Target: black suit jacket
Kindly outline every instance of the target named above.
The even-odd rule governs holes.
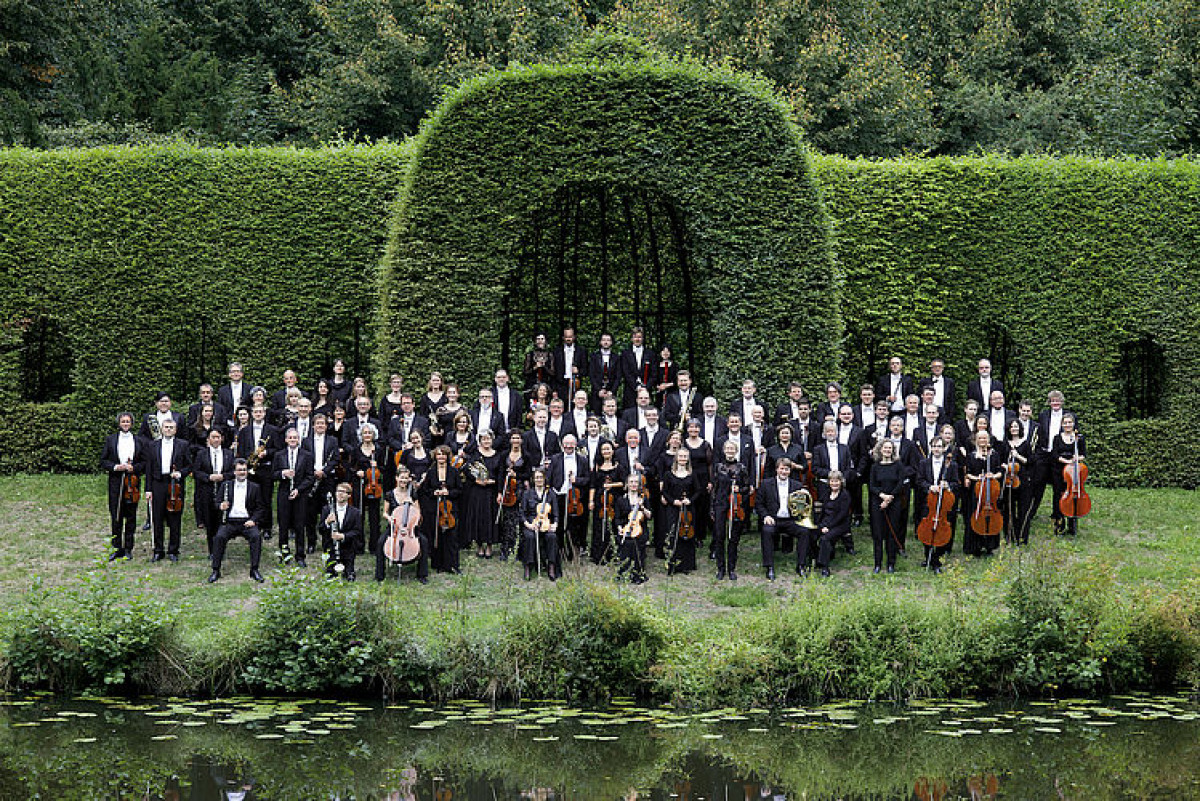
[[[875,391],[877,400],[882,399],[886,401],[891,393],[891,372],[885,374],[876,382]],[[914,383],[911,376],[902,373],[900,380],[900,396],[897,400],[903,405],[903,400],[909,395],[914,393]],[[889,401],[889,408],[895,408],[895,401]]]
[[[482,409],[477,402],[471,409],[469,414],[473,431],[478,432],[485,430],[490,430],[496,439],[502,437],[507,430],[507,424],[493,403],[489,413],[484,420],[480,420]]]
[[[653,439],[649,436],[646,428],[638,429],[641,436],[641,447],[649,451],[656,465],[664,452],[669,434],[668,430],[660,424]]]
[[[380,433],[384,441],[393,452],[397,452],[409,446],[407,438],[404,433],[404,415],[399,415],[391,418],[386,430]],[[414,413],[409,435],[413,431],[420,431],[425,445],[429,448],[431,437],[430,423],[427,417]],[[351,428],[351,420],[347,418],[343,433],[342,440],[348,447],[353,447],[359,444],[357,432],[357,415]],[[378,426],[379,422],[375,419],[371,420]]]
[[[823,441],[811,448],[814,474],[821,479],[827,479],[831,471],[831,465],[826,443]],[[853,458],[849,447],[838,443],[837,448],[839,468],[847,480],[853,476]]]
[[[166,486],[169,480],[169,475],[164,475],[161,469],[164,440],[158,440],[150,444],[146,449],[146,474],[150,485]],[[190,449],[189,444],[177,435],[173,441],[173,451],[170,457],[171,470],[181,472],[182,480],[191,472]]]
[[[248,405],[252,386],[249,382],[243,380],[241,386],[242,391],[238,398],[234,398],[232,385],[227,384],[219,388],[217,395],[217,402],[228,412],[229,420],[233,418],[237,410],[241,406]]]
[[[989,398],[984,398],[980,381],[977,376],[969,382],[967,392],[967,400],[974,399],[978,402],[981,411],[989,407]],[[993,376],[991,383],[990,392],[999,391],[1004,393],[1004,387],[1002,382]]]
[[[357,547],[357,543],[362,537],[362,518],[361,511],[352,505],[348,505],[346,509],[339,529],[345,536],[342,547]],[[325,522],[333,509],[327,502],[323,507],[318,522],[318,527],[325,539],[332,533],[332,527]]]
[[[574,349],[572,365],[577,371],[575,385],[576,391],[580,388],[582,381],[588,376],[589,368],[588,351],[576,341]],[[560,343],[552,352],[556,372],[552,386],[561,390],[567,386],[568,380],[563,377],[566,367],[566,358],[564,346]],[[571,401],[570,397],[563,397],[564,404],[569,406]]]
[[[150,421],[157,418],[156,411],[145,414],[137,433],[147,444],[154,441],[150,427]],[[185,436],[185,423],[183,415],[175,411],[171,411],[171,415],[176,424],[176,436],[181,438]]]
[[[955,419],[957,407],[956,385],[954,379],[947,375],[942,374],[943,390],[943,417],[948,420]],[[929,375],[922,378],[918,386],[918,394],[920,394],[926,386],[933,386],[933,376]]]
[[[623,392],[623,407],[633,406],[636,400],[637,389],[642,385],[652,389],[653,377],[653,367],[656,361],[653,351],[647,344],[642,347],[642,359],[639,363],[631,346],[620,353],[619,360]]]
[[[758,473],[754,469],[756,456],[752,436],[744,428],[739,431],[738,436],[739,455],[738,460],[743,466],[749,475],[756,478]],[[727,429],[724,434],[716,438],[713,448],[715,462],[725,461],[724,448],[724,443],[732,436]]]
[[[601,389],[606,389],[615,395],[622,382],[621,354],[611,350],[607,372],[604,368],[603,357],[600,349],[590,354],[588,373],[594,399]]]
[[[301,446],[297,450],[294,484],[291,488],[298,490],[301,496],[305,495],[312,486],[314,478],[313,474],[314,468],[313,455]],[[272,474],[281,491],[289,489],[288,485],[289,479],[283,478],[282,473],[288,466],[288,450],[286,446],[277,453]]]
[[[1018,419],[1019,415],[1015,412],[1007,408],[1003,408],[1004,424],[1004,435],[1000,439],[1002,442],[1007,440],[1007,428],[1009,423],[1014,420]],[[988,408],[986,412],[988,418],[989,432],[994,421],[993,418],[995,410]]]
[[[1040,412],[1037,419],[1039,432],[1039,437],[1035,452],[1042,453],[1048,455],[1052,449],[1053,444],[1050,437],[1051,417],[1052,411],[1048,408]],[[1064,407],[1062,411],[1064,416],[1072,413]]]
[[[565,466],[567,457],[565,453],[559,452],[552,457],[547,476],[547,485],[556,493],[564,480],[566,472]],[[583,456],[577,451],[572,457],[575,461],[575,486],[585,490],[588,488],[590,480],[590,471],[589,460]]]
[[[540,444],[535,430],[531,429],[523,434],[523,449],[535,466],[539,466],[561,450],[557,436],[547,428],[545,434],[544,446]]]
[[[252,481],[248,481],[245,505],[249,518],[259,527],[263,527],[266,507],[260,487]],[[228,500],[232,504],[232,495],[235,483],[235,479],[229,479],[221,483],[217,489],[215,497],[215,503],[219,509],[220,505]],[[226,517],[225,511],[222,511],[222,516]]]
[[[646,477],[653,478],[657,475],[657,465],[654,454],[644,445],[639,445],[639,452],[637,461],[643,466],[643,472]],[[623,468],[625,476],[635,472],[631,463],[631,455],[627,445],[623,445],[616,450],[615,457],[616,461]]]
[[[221,477],[217,482],[213,482],[210,477],[213,472],[212,456],[210,448],[206,446],[197,451],[192,463],[192,471],[198,484],[202,486],[207,486],[213,488],[224,482],[233,480],[234,474],[234,458],[232,449],[222,448],[221,453],[222,464]]]
[[[669,391],[663,400],[661,422],[671,428],[675,428],[679,425],[681,418],[688,419],[695,417],[699,417],[703,414],[702,403],[702,393],[693,386],[690,401],[686,410],[683,409],[683,399],[677,389]]]
[[[262,430],[262,438],[266,444],[264,452],[258,463],[269,471],[271,460],[279,444],[279,429],[268,423],[264,423]],[[249,458],[256,449],[258,444],[254,439],[254,428],[252,423],[245,426],[237,435],[237,452],[244,458]]]
[[[765,477],[759,485],[756,495],[755,511],[761,519],[768,516],[776,517],[781,501],[779,494],[777,480],[775,476]],[[793,475],[789,475],[788,484],[788,495],[802,488],[800,481]]]
[[[342,454],[339,440],[327,432],[325,438],[324,453],[322,454],[323,464],[317,464],[316,459],[313,431],[302,441],[301,446],[313,457],[313,471],[320,469],[326,474],[326,478],[330,477],[340,463]]]
[[[728,415],[738,414],[744,425],[749,425],[751,419],[750,412],[747,408],[744,398],[740,395],[734,401],[730,403]],[[767,411],[766,405],[756,398],[754,398],[755,405],[761,406],[764,410],[764,416]]]
[[[118,447],[119,433],[114,433],[106,437],[100,460],[100,468],[105,472],[120,478],[124,475],[124,471],[114,473],[114,469],[119,462]],[[145,471],[145,456],[147,447],[143,440],[135,435],[133,439],[134,450],[132,462],[135,475],[142,475]]]
[[[342,442],[348,447],[354,447],[361,443],[359,432],[359,421],[358,414],[348,415],[345,420],[342,433]],[[378,431],[377,442],[386,441],[389,437],[391,432],[383,429],[378,418],[373,416],[368,416],[368,422],[374,425]],[[392,418],[394,422],[398,418]]]
[[[222,404],[215,399],[213,400],[214,414],[213,419],[215,423],[225,426],[231,415],[228,409]],[[188,428],[193,427],[200,413],[203,403],[198,401],[190,405],[187,416],[187,424]]]
[[[522,420],[526,404],[525,395],[518,389],[511,384],[507,387],[510,403],[507,415],[501,415],[504,422],[504,431],[521,427]],[[493,384],[492,390],[494,406],[499,414],[499,388]]]

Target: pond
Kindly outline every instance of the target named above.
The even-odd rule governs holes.
[[[850,703],[776,710],[723,710],[694,714],[618,701],[605,709],[575,709],[548,700],[495,710],[480,702],[441,706],[237,698],[220,700],[90,698],[65,701],[45,694],[0,700],[0,798],[217,800],[260,799],[604,799],[637,798],[693,800],[919,798],[1111,799],[1200,798],[1200,704],[1182,695],[1139,695],[998,705],[972,701],[928,701],[902,705]]]

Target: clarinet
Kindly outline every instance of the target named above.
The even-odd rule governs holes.
[[[336,511],[336,505],[333,493],[327,493],[327,500],[330,509],[334,516],[334,520],[330,527],[332,544],[331,553],[331,558],[334,563],[332,568],[335,574],[341,574],[346,569],[342,562],[341,543],[342,542],[332,537],[332,534],[340,532]]]
[[[226,499],[225,499],[227,506],[223,511],[222,526],[226,525],[228,522],[229,513],[232,506],[232,501],[233,487],[231,482],[226,491]]]

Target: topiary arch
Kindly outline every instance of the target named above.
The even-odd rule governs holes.
[[[575,220],[590,218],[586,198],[648,198],[646,212],[678,224],[671,259],[685,264],[694,311],[691,323],[700,329],[715,391],[728,396],[745,375],[753,375],[772,398],[792,377],[836,374],[842,329],[826,217],[812,178],[807,151],[785,105],[760,84],[745,77],[674,62],[641,61],[513,68],[470,81],[452,93],[423,127],[391,229],[383,265],[378,358],[380,371],[419,375],[441,367],[465,384],[482,384],[501,359],[506,304],[533,303],[521,282],[529,270],[540,270],[553,282],[550,266],[529,255],[530,222],[564,198],[579,198]],[[600,270],[590,257],[599,250],[579,248],[572,270]],[[600,301],[591,297],[567,300],[594,310]],[[668,265],[657,276],[672,281],[682,275]],[[631,246],[634,269],[650,269],[637,261],[637,244]],[[629,329],[616,328],[618,343]]]

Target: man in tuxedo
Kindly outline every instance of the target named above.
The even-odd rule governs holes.
[[[754,470],[756,460],[753,441],[748,432],[743,429],[741,416],[736,413],[731,413],[726,419],[726,430],[724,435],[718,437],[713,447],[715,453],[724,453],[724,443],[728,440],[734,441],[738,447],[738,460],[742,465],[747,476],[756,477]]]
[[[621,415],[621,420],[626,430],[643,428],[645,424],[645,414],[648,409],[653,408],[651,404],[651,398],[649,389],[642,387],[637,390],[635,405],[623,411]]]
[[[234,455],[232,450],[223,447],[223,437],[220,429],[214,428],[209,433],[206,446],[198,448],[194,456],[192,472],[199,488],[195,502],[205,504],[207,514],[204,515],[208,553],[211,560],[216,535],[219,530],[222,516],[219,507],[221,500],[218,496],[220,486],[234,477]]]
[[[262,502],[265,508],[261,523],[262,534],[265,539],[270,539],[273,522],[273,516],[271,492],[273,487],[272,466],[272,459],[279,444],[278,429],[266,421],[266,407],[257,404],[251,411],[251,422],[238,433],[237,444],[237,453],[244,454],[249,466],[249,479],[259,487]]]
[[[874,421],[875,394],[873,385],[868,384],[862,384],[859,391],[860,403],[853,406],[854,424],[864,429]]]
[[[752,411],[754,407],[761,405],[755,396],[756,386],[754,381],[747,378],[742,383],[740,396],[731,403],[728,416],[737,415],[743,423],[749,422],[752,418]]]
[[[616,446],[623,441],[627,426],[617,415],[617,400],[614,396],[604,400],[601,414],[599,418],[601,426],[601,432],[604,437],[611,440]]]
[[[310,437],[312,429],[312,401],[306,397],[302,397],[298,402],[296,419],[287,424],[286,428],[294,428],[298,433],[302,443]]]
[[[621,378],[623,389],[623,408],[630,408],[636,403],[637,389],[650,386],[650,374],[652,369],[650,349],[644,344],[644,331],[639,325],[631,330],[631,346],[621,353],[619,358]]]
[[[245,536],[250,548],[250,577],[258,583],[264,580],[259,570],[262,537],[260,529],[266,508],[262,498],[260,487],[249,480],[247,463],[245,459],[237,459],[234,463],[232,480],[224,482],[218,489],[221,499],[219,516],[224,520],[213,539],[212,570],[207,582],[213,583],[220,579],[223,560],[229,539]]]
[[[429,419],[415,411],[415,402],[411,395],[406,393],[401,395],[400,408],[400,414],[392,417],[386,432],[387,443],[393,452],[398,452],[408,447],[410,435],[414,430],[421,433],[424,443],[429,447],[431,436]],[[347,418],[343,432],[343,442],[347,441],[347,430],[351,421]],[[370,419],[369,422],[374,422],[378,427],[378,420]],[[357,444],[356,430],[353,442]]]
[[[669,433],[666,429],[659,424],[660,415],[657,409],[651,406],[645,412],[646,425],[639,430],[641,435],[641,442],[647,450],[649,462],[658,465],[660,457],[664,454]]]
[[[1035,467],[1027,517],[1031,521],[1042,502],[1046,486],[1051,483],[1053,470],[1061,469],[1061,465],[1055,460],[1052,451],[1054,439],[1060,434],[1063,415],[1073,414],[1065,408],[1065,396],[1061,391],[1051,390],[1047,398],[1048,407],[1040,413],[1037,420],[1038,440],[1033,449]],[[1052,496],[1051,503],[1056,502]]]
[[[165,557],[174,562],[178,562],[181,534],[182,510],[167,512],[168,495],[173,484],[178,484],[182,498],[186,496],[185,478],[191,471],[188,445],[176,436],[176,423],[173,419],[162,422],[161,437],[147,448],[147,489],[146,496],[151,510],[154,548],[151,562],[157,562]],[[164,527],[169,528],[169,540],[164,547]]]
[[[796,429],[796,422],[799,417],[799,405],[804,396],[803,388],[800,382],[792,380],[789,384],[787,399],[776,406],[773,421],[777,427],[789,421]]]
[[[667,427],[681,430],[686,434],[685,427],[687,420],[700,417],[703,412],[701,395],[693,383],[692,375],[689,370],[679,370],[676,377],[677,388],[667,393],[663,400],[662,420]]]
[[[930,404],[923,408],[923,423],[914,430],[909,438],[917,448],[919,459],[927,459],[931,452],[930,443],[939,436],[941,429],[941,423],[938,406]]]
[[[293,428],[287,430],[284,437],[285,447],[278,452],[274,458],[273,477],[277,485],[276,507],[278,511],[280,546],[282,552],[287,556],[289,539],[295,543],[294,554],[297,566],[305,567],[306,541],[305,524],[308,493],[313,483],[313,456],[302,448],[298,431]]]
[[[313,417],[311,433],[302,441],[302,445],[312,457],[313,471],[313,483],[307,507],[305,524],[307,543],[306,553],[311,554],[315,552],[317,541],[317,526],[319,513],[324,500],[334,492],[336,471],[341,460],[341,452],[339,443],[336,438],[328,434],[328,418],[323,414],[319,413]]]
[[[559,510],[560,541],[566,545],[568,558],[573,559],[575,554],[582,554],[586,548],[587,524],[586,502],[582,494],[587,492],[590,478],[589,461],[577,451],[577,440],[574,434],[568,432],[561,440],[562,451],[552,456],[547,476],[548,485],[558,496]],[[569,514],[569,495],[572,489],[580,490],[584,513],[574,516]]]
[[[727,431],[727,421],[717,413],[718,404],[714,397],[708,396],[702,401],[702,413],[699,418],[701,438],[706,441],[715,449],[718,439],[723,439]],[[714,449],[715,454],[721,452]]]
[[[187,427],[192,427],[199,416],[201,408],[206,404],[212,404],[214,408],[213,421],[223,424],[231,417],[231,413],[215,399],[215,391],[211,384],[205,383],[198,388],[199,401],[190,405],[187,416]]]
[[[1017,418],[1017,414],[1011,410],[1005,407],[1005,397],[1003,392],[999,390],[993,390],[989,399],[989,407],[987,411],[989,431],[995,442],[1006,442],[1008,437],[1007,432],[1008,424]]]
[[[137,504],[126,500],[124,496],[127,482],[145,473],[145,444],[133,432],[133,415],[127,412],[117,415],[118,431],[106,438],[100,461],[100,467],[108,476],[108,505],[110,514],[113,552],[108,561],[131,557],[134,544],[134,535],[136,524]]]
[[[777,461],[775,478],[762,481],[756,493],[755,511],[762,523],[761,537],[762,557],[768,580],[775,580],[774,561],[776,536],[789,543],[793,537],[801,539],[804,533],[792,516],[787,502],[789,494],[800,489],[800,481],[791,476],[792,468],[790,460],[785,458]]]
[[[351,484],[343,482],[337,485],[334,504],[323,506],[320,517],[320,530],[330,559],[328,566],[331,575],[336,575],[336,566],[341,563],[343,579],[353,581],[356,577],[355,562],[362,538],[363,525],[361,511],[349,503],[352,492]],[[422,582],[422,571],[419,567],[418,580]],[[425,565],[423,573],[427,575],[428,569]]]
[[[576,343],[576,333],[574,327],[566,327],[562,333],[562,342],[553,350],[553,362],[556,367],[555,381],[551,388],[566,402],[570,402],[589,369],[587,350]]]
[[[598,412],[602,410],[604,401],[615,396],[622,380],[618,354],[613,352],[613,336],[606,332],[600,335],[598,350],[591,354],[589,365],[589,377],[592,390],[592,407]]]
[[[548,412],[544,409],[538,409],[534,414],[534,426],[523,435],[523,449],[535,469],[549,464],[550,458],[561,450],[557,436],[548,429]]]
[[[825,422],[831,419],[836,421],[839,409],[843,403],[841,386],[839,382],[833,381],[825,386],[826,399],[819,404],[816,411],[816,419],[818,424],[823,426]]]
[[[161,438],[163,424],[169,421],[174,422],[177,432],[183,430],[184,422],[183,416],[177,412],[172,411],[172,401],[168,392],[158,392],[155,396],[155,410],[144,415],[138,434],[143,440],[143,444],[147,445]]]
[[[956,416],[956,388],[954,380],[949,376],[945,375],[945,361],[940,358],[934,358],[930,364],[930,375],[922,378],[920,382],[920,389],[928,387],[933,389],[934,393],[932,402],[942,410],[943,420],[953,420]]]
[[[500,437],[506,432],[507,426],[504,419],[495,405],[493,391],[490,387],[484,387],[479,392],[478,401],[470,411],[472,430],[478,433],[485,430],[491,431],[495,437]],[[389,444],[391,439],[391,432],[389,427]]]
[[[510,378],[507,370],[501,368],[496,371],[492,391],[493,400],[497,410],[504,421],[504,432],[521,426],[524,404],[523,398],[520,392],[510,385]]]
[[[576,435],[577,439],[581,439],[587,435],[587,420],[592,415],[589,405],[589,400],[586,391],[580,389],[575,391],[570,411],[565,415],[567,420],[566,428]]]
[[[287,402],[288,390],[294,388],[300,391],[302,398],[307,394],[298,386],[296,373],[289,368],[282,373],[283,387],[275,391],[272,396],[272,411],[279,415],[287,406]]]
[[[248,404],[251,392],[251,386],[243,380],[244,372],[241,363],[233,362],[228,367],[229,384],[222,386],[218,392],[218,401],[227,412],[229,417],[226,421],[227,425],[233,426],[238,408]]]
[[[366,396],[355,397],[353,414],[348,414],[343,425],[342,434],[342,441],[345,447],[352,449],[361,444],[360,430],[368,424],[373,425],[377,431],[381,430],[379,419],[371,414],[371,402]],[[402,400],[402,410],[405,402]]]
[[[979,359],[977,367],[978,375],[969,382],[967,392],[967,398],[976,400],[981,410],[988,407],[992,392],[1004,392],[1004,387],[1002,382],[992,377],[992,366],[989,359]]]
[[[897,412],[903,410],[906,397],[914,392],[914,384],[911,376],[904,374],[902,359],[894,355],[889,361],[889,372],[876,383],[876,396],[888,400],[890,410]]]
[[[822,442],[814,447],[812,461],[814,474],[821,482],[827,482],[830,472],[839,471],[846,477],[852,473],[852,457],[849,447],[839,442],[837,424],[833,421],[827,421],[823,424],[822,433]]]
[[[555,434],[561,444],[562,439],[564,435],[571,432],[570,424],[564,414],[564,403],[560,398],[554,397],[549,404],[549,415],[547,423],[548,429]]]

